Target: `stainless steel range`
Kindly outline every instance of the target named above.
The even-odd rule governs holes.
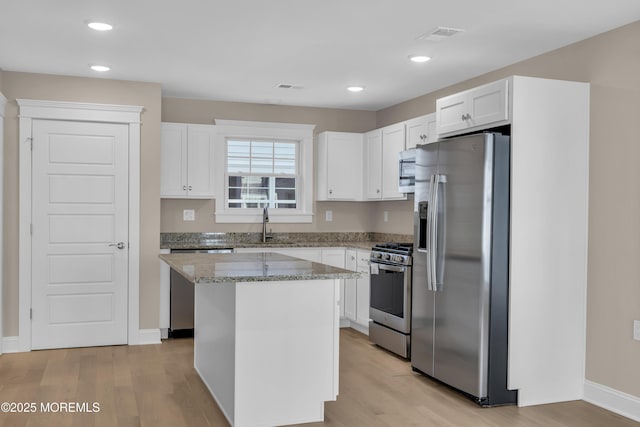
[[[410,354],[412,257],[413,243],[385,243],[373,246],[370,261],[370,313],[369,336],[374,343],[405,358],[409,358]]]

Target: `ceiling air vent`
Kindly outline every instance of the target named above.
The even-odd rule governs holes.
[[[464,30],[452,28],[444,27],[437,27],[437,28],[422,35],[417,38],[417,40],[424,40],[437,41],[452,37],[453,36],[464,31]]]
[[[303,86],[291,84],[279,84],[275,87],[282,89],[303,89]]]

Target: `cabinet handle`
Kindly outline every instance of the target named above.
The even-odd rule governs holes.
[[[379,194],[380,193],[380,189],[377,189],[376,193]]]
[[[333,192],[330,188],[329,193],[330,194],[334,193]]]
[[[185,186],[187,185],[183,186],[183,190],[186,191],[187,190],[187,186]]]
[[[192,190],[192,186],[188,186],[188,190],[191,191]]]
[[[461,118],[463,121],[466,120],[471,120],[471,116],[470,113],[465,113],[467,114],[463,114]]]

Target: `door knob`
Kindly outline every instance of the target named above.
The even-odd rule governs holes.
[[[115,243],[109,244],[109,246],[115,246],[116,248],[121,250],[125,248],[125,246],[126,246],[124,242],[118,242],[117,244]]]

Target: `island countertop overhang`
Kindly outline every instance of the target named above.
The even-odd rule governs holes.
[[[205,283],[249,282],[307,280],[346,279],[361,277],[360,273],[280,254],[267,252],[268,253],[240,253],[220,254],[198,253],[166,254],[159,255],[160,259],[167,263],[170,267],[194,284]]]

